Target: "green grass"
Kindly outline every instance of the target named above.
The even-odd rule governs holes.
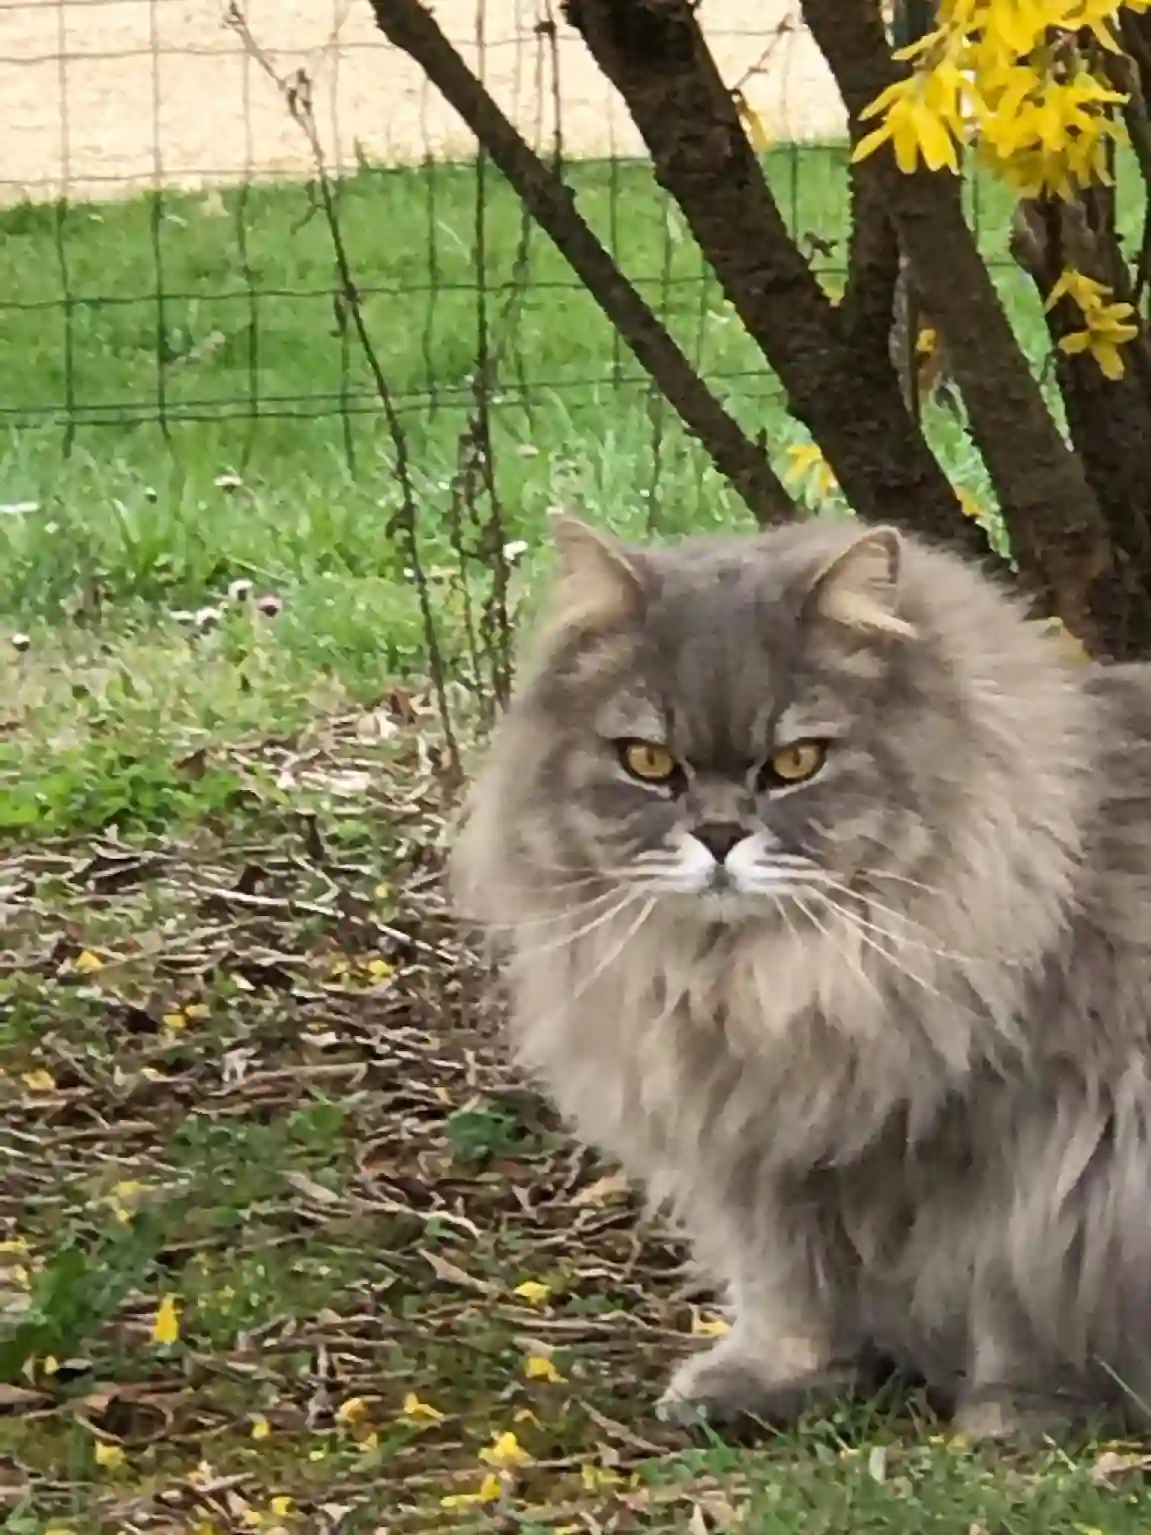
[[[14,1535],[155,1528],[207,1535],[249,1528],[319,1531],[334,1506],[344,1535],[458,1528],[805,1531],[967,1535],[1134,1533],[1151,1525],[1139,1459],[1116,1447],[992,1456],[957,1443],[913,1401],[842,1413],[753,1448],[689,1442],[653,1421],[650,1403],[701,1319],[683,1295],[682,1251],[642,1217],[608,1168],[572,1147],[550,1113],[507,1069],[489,978],[454,932],[437,879],[455,804],[437,772],[446,746],[429,697],[418,598],[388,524],[397,504],[386,435],[371,413],[246,421],[230,414],[257,384],[261,404],[369,403],[363,363],[333,335],[330,237],[301,188],[253,188],[248,193],[0,214],[0,404],[10,425],[0,453],[0,502],[38,505],[0,518],[0,1071],[0,1515]],[[735,499],[641,386],[547,242],[532,238],[526,299],[511,319],[492,303],[505,399],[494,415],[494,466],[506,537],[527,544],[510,598],[531,602],[547,506],[561,502],[628,531],[719,526],[740,516]],[[365,171],[341,189],[342,217],[374,338],[404,414],[420,507],[420,536],[460,732],[472,738],[463,599],[451,547],[452,483],[475,343],[474,171],[441,166],[433,174]],[[781,466],[800,432],[642,169],[589,166],[572,172],[581,206],[751,430],[763,429]],[[843,153],[816,150],[797,181],[784,151],[767,168],[800,233],[843,241]],[[493,177],[487,209],[489,282],[510,282],[521,228],[515,203]],[[928,425],[952,475],[986,502],[982,469],[947,412]],[[506,1432],[527,1454],[492,1505],[469,1504],[489,1469],[482,1456]],[[1045,334],[1024,283],[1005,269],[1001,290],[1037,367]],[[167,293],[164,328],[167,441],[156,426],[156,246]],[[1004,255],[1008,206],[981,187],[981,228],[988,251]],[[61,431],[34,413],[69,401],[82,421],[65,459]],[[282,600],[274,616],[225,595],[240,577]],[[313,295],[259,299],[255,354],[242,251],[259,288]],[[71,289],[72,381],[65,375],[60,243]],[[165,1296],[178,1303],[178,1338],[154,1333]],[[438,293],[426,292],[429,227],[435,232]]]
[[[365,361],[335,323],[331,234],[303,186],[67,208],[17,207],[0,214],[0,417],[15,424],[0,443],[4,503],[39,502],[40,512],[0,518],[0,567],[5,609],[22,629],[58,615],[60,602],[95,593],[105,601],[195,608],[242,575],[287,594],[317,647],[330,637],[334,657],[369,654],[374,665],[413,657],[412,604],[401,592],[406,557],[387,530],[399,499]],[[609,326],[544,235],[532,233],[521,282],[516,276],[523,221],[514,198],[493,172],[487,185],[485,262],[491,344],[499,354],[494,419],[494,477],[512,537],[538,542],[547,506],[563,501],[621,526],[652,523],[670,531],[729,523],[741,509],[698,450],[641,384],[637,365],[614,345]],[[428,171],[363,171],[341,187],[340,216],[374,344],[404,417],[429,560],[443,558],[463,421],[476,354],[475,171],[465,166]],[[703,272],[697,250],[643,166],[590,164],[571,171],[579,207],[750,431],[763,430],[779,464],[804,432],[784,413],[777,384]],[[817,261],[830,288],[840,283],[846,218],[844,153],[819,147],[769,155],[767,171],[801,241],[815,235],[831,253]],[[1006,259],[1009,206],[995,186],[977,187],[982,243],[998,261],[1003,295],[1038,366],[1046,340],[1031,292]],[[986,500],[982,467],[944,411],[930,421],[932,436],[960,481]],[[43,425],[42,410],[69,411],[78,425],[69,459],[61,463],[62,427]],[[154,424],[161,381],[170,439]],[[238,490],[215,484],[225,472],[243,475]],[[267,417],[243,419],[254,401]]]

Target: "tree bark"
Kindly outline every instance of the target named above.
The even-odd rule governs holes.
[[[905,407],[884,347],[879,359],[849,344],[838,314],[791,237],[704,40],[690,0],[565,0],[564,11],[586,42],[597,64],[621,93],[651,155],[656,179],[675,199],[742,322],[782,381],[790,410],[809,428],[829,461],[850,504],[865,518],[890,521],[986,554],[983,530],[962,515],[954,492]]]
[[[1151,437],[1151,365],[1144,335],[1123,345],[1124,377],[1107,381],[1091,354],[1067,355],[1058,348],[1059,339],[1084,325],[1079,306],[1064,298],[1046,317],[1060,391],[1065,406],[1069,431],[1108,527],[1115,555],[1111,570],[1094,600],[1105,609],[1107,654],[1122,659],[1151,655],[1151,480],[1147,473],[1148,447]],[[1065,266],[1112,285],[1118,298],[1129,298],[1129,276],[1111,229],[1109,212],[1098,222],[1092,220],[1090,198],[1079,204],[1056,199],[1023,201],[1017,209],[1011,247],[1013,256],[1031,278],[1044,304]]]
[[[420,0],[371,0],[377,24],[390,41],[413,58],[475,134],[532,215],[557,246],[637,358],[740,495],[760,526],[788,519],[796,514],[793,500],[773,470],[764,449],[749,438],[702,381],[687,358],[578,213],[571,190],[531,149],[466,65]]]
[[[959,180],[946,172],[903,175],[886,145],[875,156],[891,217],[913,268],[917,288],[944,337],[951,366],[966,403],[972,434],[991,475],[1020,572],[1046,604],[1091,651],[1106,650],[1114,637],[1106,606],[1113,593],[1113,550],[1109,530],[1079,460],[1062,439],[1003,310],[962,212]],[[801,0],[804,17],[840,86],[854,125],[863,109],[898,76],[874,0]]]

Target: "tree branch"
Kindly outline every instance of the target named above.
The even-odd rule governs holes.
[[[851,230],[848,259],[848,275],[840,313],[847,346],[860,355],[876,354],[887,361],[900,265],[898,239],[886,209],[885,189],[872,164],[865,162],[851,167]]]
[[[959,512],[956,495],[905,408],[888,358],[865,372],[866,408],[860,409],[859,354],[845,342],[837,313],[789,233],[700,30],[692,0],[565,0],[565,10],[603,72],[621,93],[651,155],[656,179],[675,199],[742,322],[784,384],[790,409],[818,440],[851,504],[865,518],[890,520],[986,553],[982,530]]]
[[[1100,597],[1114,557],[1108,530],[1078,457],[1067,448],[1043,400],[963,216],[959,180],[946,172],[902,174],[887,145],[875,157],[889,209],[924,303],[946,339],[950,366],[964,397],[973,436],[993,480],[1020,572],[1090,650],[1102,649],[1107,624]],[[898,77],[875,0],[801,0],[804,18],[838,81],[853,124],[871,101]]]
[[[547,232],[635,355],[744,500],[758,523],[765,525],[792,517],[796,511],[792,499],[774,472],[762,447],[748,438],[736,420],[716,400],[683,353],[577,211],[571,190],[531,149],[466,65],[420,0],[371,0],[378,27],[391,42],[411,56],[478,138],[539,225]]]
[[[1082,313],[1069,298],[1044,315],[1053,347],[1057,380],[1065,406],[1069,431],[1107,524],[1117,559],[1095,598],[1108,654],[1118,658],[1144,657],[1151,652],[1151,617],[1145,595],[1151,588],[1151,482],[1146,474],[1146,443],[1151,437],[1151,407],[1144,378],[1142,337],[1123,345],[1127,370],[1120,380],[1104,380],[1091,353],[1068,355],[1057,346],[1061,337],[1083,327]],[[1045,301],[1064,268],[1070,266],[1100,281],[1113,282],[1116,263],[1126,273],[1112,236],[1091,228],[1086,207],[1059,199],[1021,201],[1015,213],[1011,254],[1032,279],[1041,299]],[[1109,247],[1106,254],[1100,249],[1101,237]]]

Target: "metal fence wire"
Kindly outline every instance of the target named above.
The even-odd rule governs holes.
[[[378,409],[377,391],[340,307],[329,230],[317,216],[317,157],[333,188],[358,291],[381,345],[397,410],[432,410],[470,399],[476,314],[496,330],[503,363],[497,404],[547,391],[583,398],[645,378],[607,326],[579,323],[582,288],[547,241],[532,228],[465,128],[405,56],[381,38],[366,0],[146,0],[0,0],[0,418],[3,427],[104,427],[274,417],[351,417]],[[562,169],[603,242],[708,378],[773,387],[755,348],[714,336],[724,306],[677,213],[651,181],[642,145],[625,110],[551,0],[436,0],[435,17],[527,140]],[[799,18],[797,0],[704,0],[700,19],[718,63],[764,142],[773,187],[795,235],[829,285],[844,262],[844,155],[826,146],[844,137],[844,111],[834,83]],[[313,136],[302,130],[292,92],[306,91]],[[573,318],[563,342],[550,320],[569,309]]]

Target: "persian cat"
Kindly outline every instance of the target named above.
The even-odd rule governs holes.
[[[823,519],[747,537],[689,540],[672,547],[627,547],[573,519],[557,520],[558,574],[535,662],[499,725],[468,805],[452,864],[457,906],[503,946],[516,1050],[586,1140],[605,1149],[676,1214],[734,1309],[731,1333],[674,1373],[659,1409],[666,1416],[783,1420],[870,1386],[878,1360],[914,1373],[948,1394],[958,1428],[978,1438],[1056,1429],[1108,1409],[1151,1428],[1151,667],[1076,665],[1012,594],[964,561],[889,529]]]

